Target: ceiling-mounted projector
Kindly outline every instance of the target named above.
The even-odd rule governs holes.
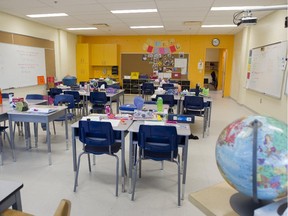
[[[257,17],[242,17],[241,20],[242,21],[238,23],[238,25],[242,24],[247,26],[248,25],[255,25],[257,22]]]

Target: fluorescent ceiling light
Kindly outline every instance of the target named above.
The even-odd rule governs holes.
[[[274,10],[284,10],[288,8],[288,6],[286,5],[273,5],[269,6],[237,6],[219,7],[213,7],[212,6],[211,11],[241,11],[246,10],[257,11]]]
[[[81,27],[77,28],[67,28],[67,30],[75,31],[80,30],[94,30],[98,28],[95,27]]]
[[[164,28],[164,26],[130,26],[131,29],[141,29],[154,28]]]
[[[203,25],[200,27],[207,28],[218,28],[225,27],[223,28],[228,27],[237,27],[237,25],[226,24],[224,25]]]
[[[64,13],[53,13],[49,14],[37,14],[25,15],[31,18],[36,18],[51,17],[57,17],[68,16],[68,14]]]
[[[130,13],[150,13],[157,12],[157,9],[136,9],[132,10],[111,10],[111,12],[115,14]]]

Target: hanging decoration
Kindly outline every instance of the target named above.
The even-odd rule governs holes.
[[[152,41],[151,39],[147,39],[146,43],[143,44],[143,50],[145,50],[148,54],[143,55],[142,60],[145,61],[149,61],[150,64],[152,64],[152,68],[154,73],[171,71],[170,70],[174,67],[174,57],[172,54],[181,49],[181,48],[180,44],[177,44],[174,39],[170,39],[169,41]]]

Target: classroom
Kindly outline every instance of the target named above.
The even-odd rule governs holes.
[[[122,146],[117,154],[120,160],[118,197],[115,196],[115,172],[114,158],[103,156],[97,157],[96,164],[92,166],[92,173],[88,169],[86,155],[81,156],[81,168],[76,175],[78,154],[82,152],[82,144],[74,133],[78,131],[78,121],[55,122],[56,129],[52,129],[52,120],[42,119],[37,134],[38,148],[35,135],[35,147],[33,137],[36,132],[31,129],[32,137],[25,136],[31,132],[25,130],[24,136],[18,136],[18,128],[12,133],[12,122],[34,122],[31,115],[27,120],[22,118],[14,119],[13,114],[0,118],[0,126],[9,126],[7,135],[13,135],[15,162],[8,141],[0,132],[3,141],[2,167],[0,164],[0,182],[10,181],[21,182],[21,210],[30,214],[45,216],[54,215],[61,199],[68,199],[71,205],[70,215],[184,215],[246,215],[238,209],[230,203],[237,191],[226,182],[218,163],[215,151],[223,129],[236,120],[247,116],[256,115],[270,117],[286,125],[284,141],[287,137],[288,111],[287,28],[287,1],[279,0],[261,2],[269,9],[249,11],[256,17],[261,17],[256,24],[243,27],[243,23],[231,29],[230,33],[216,29],[207,33],[194,23],[189,23],[184,27],[190,30],[182,33],[167,30],[165,35],[159,30],[151,31],[135,30],[134,35],[121,31],[123,20],[113,24],[119,29],[118,34],[111,34],[108,27],[99,26],[95,34],[88,31],[74,31],[61,27],[63,20],[42,22],[27,18],[23,18],[23,14],[32,13],[27,7],[18,17],[13,9],[18,0],[0,2],[0,88],[3,94],[13,92],[15,97],[24,98],[29,94],[42,94],[47,100],[52,77],[53,86],[58,85],[66,78],[76,78],[77,83],[109,78],[115,81],[124,92],[115,101],[111,95],[110,102],[113,114],[118,112],[121,105],[135,103],[135,97],[139,96],[145,100],[151,100],[142,91],[142,84],[148,80],[176,80],[181,92],[195,88],[208,89],[212,105],[207,112],[207,122],[197,115],[188,128],[197,139],[193,139],[182,131],[186,137],[187,155],[184,165],[184,173],[181,197],[177,202],[177,173],[175,164],[166,162],[162,167],[152,160],[140,162],[142,177],[137,179],[137,170],[132,165],[131,134],[135,132],[127,127],[121,136]],[[125,9],[120,3],[135,9],[164,5],[168,6],[174,4],[169,0],[134,1],[130,0],[108,1],[84,0],[83,4],[100,4],[99,8]],[[221,0],[198,2],[186,0],[179,0],[179,4],[186,4],[187,10],[195,4],[200,8],[216,6],[257,6],[260,1],[229,1]],[[40,13],[44,0],[29,0],[26,4],[33,8],[33,13]],[[79,0],[73,0],[71,10],[76,14],[84,11]],[[69,3],[64,0],[60,0],[47,3],[53,9]],[[173,107],[174,113],[180,116],[185,107],[175,103]],[[228,15],[231,25],[235,11],[213,11]],[[130,178],[136,185],[134,202],[130,191]],[[162,23],[166,28],[176,22],[171,14],[171,19]],[[103,15],[103,19],[98,24],[109,23],[110,18]],[[25,65],[29,60],[38,62],[37,68],[34,64]],[[84,119],[93,106],[89,103]],[[272,5],[281,5],[283,9],[273,9]],[[0,200],[5,187],[0,185]],[[21,71],[14,67],[16,62],[21,66]],[[216,72],[217,82],[216,85],[212,74]],[[265,71],[261,75],[252,71]],[[147,17],[148,26],[153,21]],[[4,209],[0,201],[0,213]],[[130,15],[125,18],[130,20],[134,16]],[[31,147],[27,149],[29,138]],[[262,214],[252,211],[256,216]],[[132,78],[134,72],[138,78]],[[78,176],[78,184],[74,177]],[[32,72],[31,78],[27,71]],[[193,30],[198,27],[198,33]],[[184,147],[179,152],[185,152]],[[29,57],[23,55],[29,53]],[[135,174],[135,180],[131,173]]]

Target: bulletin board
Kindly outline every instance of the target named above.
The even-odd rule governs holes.
[[[249,60],[247,78],[246,88],[278,98],[281,98],[281,94],[283,86],[284,74],[286,69],[287,61],[287,41],[281,42],[260,47],[250,50],[249,56]]]
[[[131,72],[136,71],[143,75],[147,75],[149,76],[153,75],[153,70],[151,62],[142,58],[144,54],[136,53],[122,53],[121,56],[121,69],[122,79],[126,76],[130,76]],[[187,66],[181,75],[180,79],[187,79],[188,75],[187,69],[188,67],[188,62],[189,56],[188,54],[184,54],[183,58],[187,64]],[[175,60],[179,58],[179,54],[172,54]],[[176,60],[176,64],[183,63],[183,61]]]
[[[0,32],[0,73],[1,77],[0,82],[0,88],[5,89],[23,87],[45,84],[47,76],[55,76],[55,63],[54,42],[48,40],[37,38],[27,36],[4,32]]]

